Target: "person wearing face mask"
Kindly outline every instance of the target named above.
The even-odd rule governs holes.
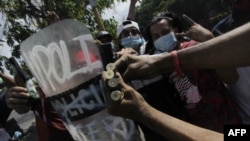
[[[141,93],[141,94],[150,105],[158,110],[171,115],[178,118],[182,117],[183,111],[183,105],[177,92],[173,85],[169,82],[167,78],[162,76],[163,75],[159,75],[151,79],[145,80],[137,80],[129,81],[128,84]],[[138,24],[135,22],[130,20],[126,20],[118,27],[117,32],[118,42],[121,49],[119,52],[116,52],[116,57],[118,58],[125,54],[139,55],[141,56],[145,55],[145,47],[146,43],[140,31]],[[146,141],[168,141],[161,135],[155,132],[143,125],[137,122],[143,132]],[[133,0],[134,2],[137,0]]]
[[[179,68],[176,51],[188,47],[198,44],[198,42],[192,40],[186,41],[182,38],[177,38],[174,33],[182,32],[182,24],[179,18],[174,13],[170,12],[164,12],[155,16],[150,24],[147,29],[148,43],[151,44],[146,46],[152,48],[145,50],[152,54],[158,54],[162,53],[167,52],[171,53],[175,67],[175,71],[164,75],[169,77],[169,81],[173,84],[179,93],[180,97],[184,104],[186,110],[186,114],[182,119],[191,123],[202,127],[220,132],[223,132],[223,128],[224,124],[237,124],[241,123],[239,117],[236,113],[236,107],[234,102],[231,98],[226,88],[221,80],[217,76],[214,70],[198,70],[188,71],[182,72],[180,68]],[[195,56],[192,57],[195,59]]]
[[[146,43],[140,31],[140,29],[138,23],[135,22],[130,20],[125,20],[127,21],[122,22],[122,24],[118,26],[117,31],[118,44],[120,49],[121,49],[118,53],[117,51],[118,58],[125,52],[132,54],[140,55],[144,54],[145,50],[145,45]]]

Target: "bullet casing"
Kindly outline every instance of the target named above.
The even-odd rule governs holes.
[[[108,80],[114,78],[115,75],[113,71],[112,70],[108,70],[106,71],[105,72],[106,77]]]
[[[116,65],[115,67],[114,63],[110,63],[106,65],[106,70],[112,70],[115,74],[116,70]]]
[[[118,101],[123,99],[124,95],[124,93],[118,90],[115,90],[111,92],[111,99],[114,101]]]
[[[118,84],[118,79],[116,78],[112,78],[108,80],[108,86],[111,88],[117,88]]]

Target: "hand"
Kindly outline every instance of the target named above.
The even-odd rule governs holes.
[[[107,84],[106,76],[104,72],[102,76],[103,87],[103,91],[105,94],[108,106],[108,108],[107,108],[109,113],[115,116],[119,116],[135,120],[140,121],[141,118],[143,113],[143,110],[146,109],[147,104],[142,96],[134,89],[126,84],[123,80],[119,73],[117,71],[116,76],[118,80],[118,87],[120,91],[124,93],[124,94],[123,98],[119,101],[113,101],[111,98],[111,92]]]
[[[127,54],[121,57],[114,63],[117,69],[122,75],[125,82],[129,80],[142,79],[148,79],[153,77],[157,75],[157,72],[153,64],[153,56],[147,55],[142,55],[138,56]]]
[[[5,99],[6,103],[8,107],[8,108],[13,109],[18,113],[21,114],[28,112],[31,109],[25,105],[28,101],[29,96],[30,96],[26,88],[21,87],[17,86],[15,86],[10,88],[9,88],[6,94]]]
[[[48,15],[47,13],[47,17],[49,24],[50,24],[54,23],[60,20],[60,18],[55,12],[51,11],[47,11]]]
[[[132,48],[122,48],[121,51],[116,52],[116,58],[119,58],[123,55],[127,54],[138,55],[138,52],[136,51]]]
[[[184,36],[188,37],[196,41],[201,42],[206,41],[214,37],[212,33],[210,31],[203,27],[199,24],[194,21],[189,17],[185,15],[183,15],[183,17],[187,22],[191,26],[188,31],[180,33],[176,33],[176,35],[177,37]]]

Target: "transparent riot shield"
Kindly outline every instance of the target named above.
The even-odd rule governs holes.
[[[139,133],[133,121],[126,119],[109,115],[106,110],[106,103],[104,95],[101,88],[101,75],[103,68],[101,57],[98,48],[94,42],[89,30],[81,23],[75,20],[70,19],[66,19],[53,24],[41,30],[21,43],[21,54],[25,62],[34,76],[37,80],[39,85],[47,97],[51,99],[53,106],[60,116],[73,138],[78,141],[134,141],[141,140]]]

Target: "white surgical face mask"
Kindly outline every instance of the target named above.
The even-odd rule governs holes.
[[[174,32],[170,32],[170,33],[165,35],[154,41],[154,45],[157,51],[161,53],[164,52],[168,52],[172,51],[175,47],[178,41],[177,40],[174,34]]]

